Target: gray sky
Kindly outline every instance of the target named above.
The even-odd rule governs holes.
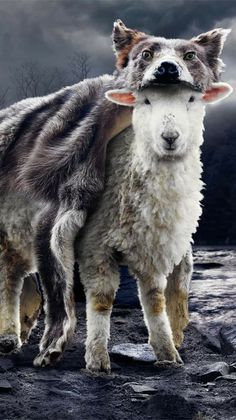
[[[127,26],[136,28],[157,35],[188,38],[216,27],[232,28],[232,32],[229,36],[224,49],[223,58],[227,66],[223,79],[232,83],[236,86],[236,0],[119,0],[0,0],[0,51],[1,55],[0,76],[0,85],[4,87],[9,85],[11,90],[10,70],[25,61],[37,61],[42,66],[50,67],[55,66],[68,68],[68,60],[74,51],[87,52],[91,58],[93,66],[91,76],[113,71],[114,61],[110,37],[114,19],[121,18]]]

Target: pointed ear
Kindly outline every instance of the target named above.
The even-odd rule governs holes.
[[[205,92],[202,99],[206,104],[210,103],[210,104],[214,103],[219,102],[227,97],[232,93],[233,89],[229,84],[225,83],[221,82],[223,83],[213,83],[211,87],[205,91]]]
[[[119,70],[127,66],[129,53],[135,44],[141,41],[141,40],[148,35],[139,31],[135,29],[131,29],[127,28],[123,22],[119,19],[114,22],[112,36],[113,44],[113,48],[115,52],[117,58],[116,62],[116,66]]]
[[[110,90],[105,93],[106,98],[111,101],[117,104],[122,105],[129,106],[133,106],[135,105],[136,99],[133,93],[124,89],[118,89],[116,90]]]
[[[206,56],[209,66],[213,72],[214,77],[214,81],[219,81],[219,76],[224,66],[223,62],[220,58],[225,41],[228,35],[231,31],[231,29],[216,28],[208,32],[200,34],[197,37],[190,39],[195,43],[203,48],[204,48]]]

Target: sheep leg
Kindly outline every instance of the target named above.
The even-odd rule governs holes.
[[[0,240],[0,354],[7,354],[17,349],[21,346],[20,332],[21,328],[20,323],[20,296],[24,277],[26,274],[27,269],[29,269],[27,261],[14,249],[6,237],[2,240]]]
[[[118,268],[112,269],[108,262],[99,263],[99,266],[89,259],[87,262],[87,267],[80,266],[81,281],[84,283],[86,295],[87,327],[86,354],[85,353],[86,368],[91,371],[101,371],[110,372],[110,360],[107,348],[108,342],[110,335],[110,318],[116,291],[119,285],[120,278]]]
[[[166,280],[165,280],[164,276],[157,279],[149,279],[148,281],[143,279],[138,281],[139,295],[144,314],[144,319],[148,329],[149,335],[149,343],[152,347],[157,358],[157,363],[166,362],[172,362],[183,363],[175,347],[172,336],[172,332],[166,310],[165,299],[165,292],[164,294]]]
[[[188,299],[189,287],[191,279],[193,266],[191,248],[188,253],[184,256],[180,264],[174,268],[173,272],[168,278],[166,292],[165,290],[167,311],[169,318],[172,330],[174,341],[177,348],[181,345],[184,337],[183,332],[184,328],[188,325],[189,320],[188,311]]]
[[[69,242],[66,257],[67,267],[63,266],[53,253],[50,242],[51,238],[51,231],[55,221],[56,209],[49,208],[40,215],[37,228],[35,242],[36,248],[36,252],[38,259],[38,268],[43,288],[45,300],[45,330],[40,343],[40,352],[34,361],[34,365],[43,367],[47,365],[54,364],[61,356],[69,339],[72,337],[76,323],[75,310],[73,292],[73,279],[74,251],[69,246]]]

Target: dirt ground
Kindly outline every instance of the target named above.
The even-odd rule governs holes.
[[[42,316],[28,343],[20,353],[6,358],[0,358],[0,383],[3,387],[0,397],[0,420],[23,419],[38,419],[42,420],[50,418],[56,420],[77,419],[84,420],[161,419],[178,420],[176,419],[208,420],[212,419],[229,420],[236,419],[236,382],[224,380],[199,380],[199,372],[206,371],[205,366],[220,361],[224,361],[231,365],[235,360],[235,355],[223,355],[219,349],[210,349],[203,336],[194,326],[190,324],[185,335],[185,340],[180,353],[185,363],[184,367],[177,368],[161,369],[149,363],[137,362],[117,356],[112,356],[112,374],[107,376],[103,374],[99,375],[88,374],[84,369],[85,311],[85,304],[79,303],[77,308],[78,316],[77,332],[70,346],[65,353],[63,360],[54,368],[35,369],[32,365],[32,361],[36,354],[39,340],[42,333],[43,323]],[[147,333],[143,320],[141,310],[137,308],[130,309],[116,305],[113,312],[112,320],[110,350],[113,344],[126,343],[145,343],[147,339]]]
[[[84,355],[85,327],[85,303],[77,303],[78,323],[76,333],[61,362],[54,368],[37,369],[32,366],[32,362],[38,351],[38,345],[43,329],[43,314],[40,319],[28,342],[18,354],[6,357],[0,357],[0,420],[42,420],[46,419],[61,420],[144,420],[148,419],[163,420],[236,420],[236,307],[235,294],[236,280],[235,276],[236,258],[236,249],[214,249],[194,249],[195,271],[193,277],[190,296],[190,323],[185,333],[185,339],[180,352],[184,363],[184,367],[164,369],[143,361],[138,362],[124,356],[112,354],[113,345],[128,343],[138,344],[147,342],[147,333],[137,296],[135,283],[125,268],[121,274],[122,282],[112,314],[111,325],[111,340],[109,346],[112,363],[112,375],[93,375],[85,371]],[[81,290],[77,290],[78,295],[82,295]]]

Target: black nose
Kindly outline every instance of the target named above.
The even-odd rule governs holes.
[[[180,75],[179,70],[176,64],[171,62],[169,62],[165,61],[167,62],[162,62],[158,68],[156,70],[155,68],[154,74],[155,78],[162,80],[170,81],[171,80],[173,81],[177,79]]]
[[[169,146],[172,146],[179,136],[179,133],[176,131],[175,131],[171,133],[164,133],[164,131],[161,135],[162,138],[167,142]]]

